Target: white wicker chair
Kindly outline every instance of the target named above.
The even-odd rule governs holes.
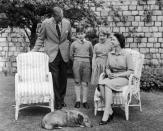
[[[126,51],[126,53],[130,53],[132,55],[134,64],[134,74],[131,74],[129,78],[129,84],[127,86],[123,87],[123,91],[121,92],[113,92],[113,106],[120,106],[124,107],[125,111],[126,120],[130,119],[129,118],[129,106],[138,106],[140,107],[140,111],[142,111],[141,105],[140,92],[140,79],[143,65],[144,59],[144,55],[139,53],[140,52],[130,49],[125,49]],[[103,111],[105,106],[105,103],[101,100],[101,96],[100,92],[96,88],[94,96],[94,112],[96,116],[98,110],[99,111]],[[132,102],[132,98],[135,97],[138,102],[136,104]],[[103,73],[99,76],[102,77]]]
[[[51,109],[51,111],[54,111],[54,96],[52,78],[50,71],[49,73],[49,68],[48,64],[49,62],[49,58],[45,53],[37,52],[31,52],[27,53],[23,53],[18,55],[16,61],[17,59],[17,72],[15,76],[15,99],[16,103],[15,112],[15,118],[17,121],[18,117],[19,110],[26,108],[30,106],[37,106],[46,107]],[[48,101],[49,105],[47,106],[39,105],[39,103],[47,103]]]

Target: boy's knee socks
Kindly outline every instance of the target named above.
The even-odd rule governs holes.
[[[75,85],[74,88],[76,96],[76,101],[80,102],[81,101],[80,96],[81,92],[80,94],[81,90],[81,85]]]
[[[87,83],[82,83],[82,87],[83,91],[82,89],[83,95],[83,102],[82,100],[83,103],[87,102],[88,89],[88,87]]]

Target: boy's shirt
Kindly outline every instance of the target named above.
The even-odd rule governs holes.
[[[74,41],[71,45],[70,50],[70,57],[72,60],[76,60],[86,62],[90,62],[91,59],[93,55],[93,48],[92,43],[84,39],[82,43],[82,41],[78,39],[79,40]]]

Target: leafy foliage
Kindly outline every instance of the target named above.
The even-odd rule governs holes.
[[[100,6],[101,3],[94,0],[89,0],[89,2],[86,0],[0,0],[0,13],[5,13],[7,18],[8,19],[2,20],[0,26],[2,25],[8,27],[8,26],[13,27],[17,27],[24,28],[25,31],[30,41],[31,47],[31,49],[34,45],[37,37],[36,31],[37,27],[38,22],[39,23],[46,18],[51,16],[52,12],[52,7],[56,5],[61,7],[64,11],[64,16],[69,19],[73,27],[77,26],[75,24],[76,22],[85,21],[85,26],[90,26],[95,27],[97,24],[97,20],[96,15],[91,9],[91,4],[93,3],[95,7]],[[27,29],[30,29],[30,34],[29,32]]]
[[[156,90],[163,91],[163,79],[162,77],[163,73],[161,68],[159,69],[147,68],[149,69],[144,69],[142,73],[142,75],[140,87],[142,90],[147,91]]]

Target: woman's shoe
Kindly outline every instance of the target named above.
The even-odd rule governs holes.
[[[107,121],[107,122],[111,122],[109,121],[113,120],[114,116],[114,114],[113,112],[110,116],[109,114],[109,117]]]
[[[76,102],[74,107],[76,108],[80,108],[80,102]]]
[[[102,121],[98,124],[101,125],[105,125],[109,122],[107,121],[105,121],[101,120]]]

